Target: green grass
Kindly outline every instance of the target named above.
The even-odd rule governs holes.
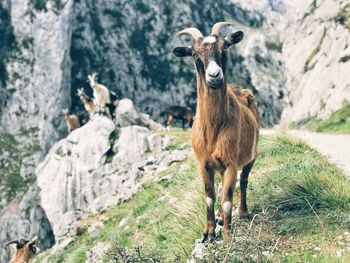
[[[27,187],[33,183],[35,177],[25,178],[21,177],[20,173],[24,158],[29,157],[41,151],[41,148],[36,140],[32,140],[30,144],[21,144],[18,139],[23,136],[23,137],[28,136],[29,133],[24,134],[20,133],[15,136],[7,133],[0,133],[0,168],[1,172],[0,177],[0,188],[3,194],[2,196],[6,198],[8,202],[18,194],[24,191]]]
[[[308,72],[307,71],[312,69],[315,65],[310,66],[310,64],[315,56],[320,52],[323,42],[327,31],[325,27],[319,42],[317,46],[311,53],[308,57],[305,62],[304,68],[304,72]]]
[[[252,171],[248,187],[248,201],[253,220],[247,222],[234,219],[234,238],[225,240],[223,244],[213,245],[208,248],[208,262],[291,262],[349,262],[350,256],[348,248],[349,241],[346,233],[350,230],[350,184],[348,179],[322,156],[301,142],[282,135],[277,137],[261,137],[259,144],[260,155]],[[145,185],[143,190],[128,201],[120,204],[102,214],[85,219],[81,223],[81,233],[72,244],[65,248],[61,253],[51,256],[48,262],[84,262],[86,251],[99,242],[106,242],[113,245],[112,254],[119,246],[130,252],[134,246],[140,246],[145,254],[164,259],[165,262],[184,262],[186,258],[190,254],[196,239],[200,238],[205,219],[204,198],[203,188],[197,172],[195,160],[192,158],[184,162],[173,165],[158,176],[171,176],[170,181],[162,182],[157,179]],[[87,226],[95,221],[101,221],[103,217],[108,219],[98,237],[91,237],[86,230]],[[171,130],[170,134],[174,137],[174,148],[189,141],[190,131]],[[239,189],[234,195],[234,205],[238,205]],[[341,258],[336,257],[340,250],[343,254]],[[42,256],[33,262],[41,262]]]
[[[350,133],[350,103],[348,102],[347,102],[338,110],[333,113],[329,118],[324,120],[312,118],[304,125],[304,127],[312,130],[318,132],[323,132],[344,133]]]
[[[9,134],[5,133],[0,133],[0,160],[2,161],[0,164],[1,172],[0,181],[0,185],[5,193],[6,196],[9,200],[15,196],[17,192],[21,190],[25,185],[24,179],[20,175],[21,158],[21,154],[17,150],[18,144],[19,144],[15,137]]]

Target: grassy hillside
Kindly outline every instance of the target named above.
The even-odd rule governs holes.
[[[322,132],[343,133],[350,133],[350,104],[349,102],[345,104],[340,109],[336,111],[327,119],[323,120],[314,118],[308,121],[303,127],[318,132]]]
[[[350,262],[350,187],[349,180],[319,154],[302,143],[283,136],[262,137],[259,144],[260,156],[252,172],[248,188],[248,199],[252,221],[239,221],[235,215],[234,238],[226,240],[223,244],[209,246],[207,262]],[[205,218],[204,195],[200,180],[197,173],[195,161],[192,159],[173,165],[159,175],[158,178],[146,184],[143,190],[137,194],[129,201],[119,204],[102,214],[85,219],[80,223],[81,227],[79,236],[61,252],[50,256],[49,262],[65,262],[76,263],[85,261],[85,253],[99,242],[104,242],[113,246],[105,257],[115,262],[185,262],[186,257],[191,254],[196,239],[200,238]],[[174,139],[174,143],[171,147],[176,148],[185,143],[189,143],[190,131],[184,132],[174,128],[170,133]],[[96,221],[105,222],[100,234],[94,236],[88,233],[87,226]],[[47,251],[33,262],[40,262],[51,253]],[[237,207],[239,187],[233,201]]]

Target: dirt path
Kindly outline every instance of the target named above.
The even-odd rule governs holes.
[[[310,132],[306,131],[293,130],[288,132],[289,134],[302,140],[325,156],[340,169],[343,170],[346,175],[350,176],[350,135],[323,134],[319,133]]]

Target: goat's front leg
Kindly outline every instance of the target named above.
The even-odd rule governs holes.
[[[212,241],[215,236],[215,225],[216,227],[214,209],[215,198],[214,177],[214,171],[212,167],[210,167],[204,163],[200,165],[200,173],[203,180],[205,191],[206,197],[207,215],[207,219],[205,228],[203,232],[202,242],[206,241],[209,237],[209,241]]]
[[[231,229],[232,219],[232,201],[237,179],[237,167],[230,166],[226,168],[222,177],[223,189],[222,187],[221,208],[223,212],[224,220],[224,222],[223,231],[226,236],[228,235]]]

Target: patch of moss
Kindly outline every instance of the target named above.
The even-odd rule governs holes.
[[[19,191],[26,185],[23,179],[20,175],[20,169],[22,161],[22,157],[17,148],[19,144],[15,137],[9,134],[5,133],[0,133],[0,171],[1,169],[0,183],[2,190],[5,194],[4,196],[9,200],[13,198],[16,194]]]
[[[270,50],[272,50],[280,52],[282,51],[283,43],[279,41],[274,42],[270,41],[267,41],[266,43],[266,47]]]
[[[301,21],[305,21],[303,20],[310,15],[314,14],[314,13],[317,8],[317,0],[313,0],[313,1],[310,5],[308,10],[304,15]]]
[[[106,154],[105,164],[111,163],[115,154],[112,149],[109,149]]]
[[[6,200],[10,200],[15,197],[18,193],[23,192],[27,187],[33,183],[34,177],[25,178],[21,177],[21,168],[23,164],[23,159],[34,155],[42,150],[38,142],[33,139],[30,144],[24,144],[19,142],[17,138],[13,135],[6,133],[0,133],[0,168],[1,172],[0,179],[0,189],[2,190],[3,196]],[[35,133],[35,129],[33,129],[29,133],[28,130],[23,130],[16,136],[30,138],[29,134]]]
[[[37,134],[39,132],[39,128],[35,127],[32,127],[28,129],[21,128],[19,134],[17,135],[24,136],[28,136]]]
[[[310,64],[314,57],[318,54],[321,49],[327,31],[325,27],[324,30],[319,42],[317,46],[311,53],[306,60],[304,67],[304,72],[306,72],[314,67],[315,64],[310,67]]]
[[[340,9],[336,17],[335,16],[335,21],[339,23],[349,30],[350,30],[350,4],[346,4],[343,8]]]

